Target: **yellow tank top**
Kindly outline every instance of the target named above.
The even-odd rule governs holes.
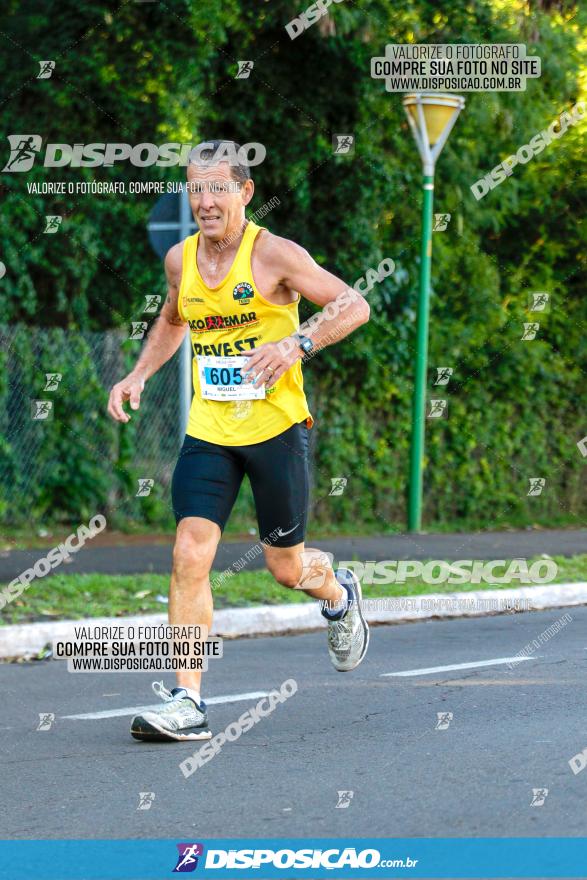
[[[305,419],[311,419],[304,391],[300,359],[267,391],[265,399],[227,401],[204,399],[201,393],[197,356],[231,357],[240,355],[265,343],[276,342],[297,331],[299,327],[298,300],[288,305],[276,305],[266,300],[255,286],[251,265],[251,257],[254,241],[262,228],[250,221],[245,229],[240,246],[228,274],[218,286],[211,288],[204,283],[197,265],[198,232],[184,240],[182,278],[179,292],[178,311],[181,318],[189,323],[193,353],[193,380],[194,392],[186,433],[193,437],[224,446],[250,445],[272,438]]]

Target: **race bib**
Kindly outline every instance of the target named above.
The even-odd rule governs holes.
[[[198,372],[202,397],[206,399],[226,401],[231,400],[242,400],[265,399],[265,385],[255,389],[251,383],[246,383],[241,371],[246,369],[249,359],[245,357],[237,357],[197,356]]]

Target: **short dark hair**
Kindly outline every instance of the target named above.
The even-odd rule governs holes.
[[[217,159],[217,154],[220,147],[228,148],[229,155],[238,156],[241,149],[239,144],[230,140],[213,140],[211,141],[204,141],[195,147],[189,154],[189,164],[218,164],[224,161],[229,162],[232,179],[242,184],[251,178],[249,166],[238,161],[230,161],[227,155],[222,155]],[[206,145],[205,149],[201,148]]]

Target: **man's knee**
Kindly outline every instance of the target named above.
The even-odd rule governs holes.
[[[177,534],[173,552],[173,569],[176,576],[180,577],[186,576],[199,578],[208,575],[212,565],[216,549],[215,542],[201,539],[187,532]]]
[[[268,567],[270,572],[279,584],[292,589],[298,587],[300,573],[299,566],[299,562],[296,566],[295,561],[290,562],[276,561],[268,561]]]

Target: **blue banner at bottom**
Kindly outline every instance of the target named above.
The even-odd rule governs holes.
[[[284,878],[335,878],[447,878],[490,878],[587,878],[587,838],[499,838],[465,839],[460,838],[278,839],[119,840],[0,841],[0,880],[137,880],[161,880],[191,873],[194,878]]]

